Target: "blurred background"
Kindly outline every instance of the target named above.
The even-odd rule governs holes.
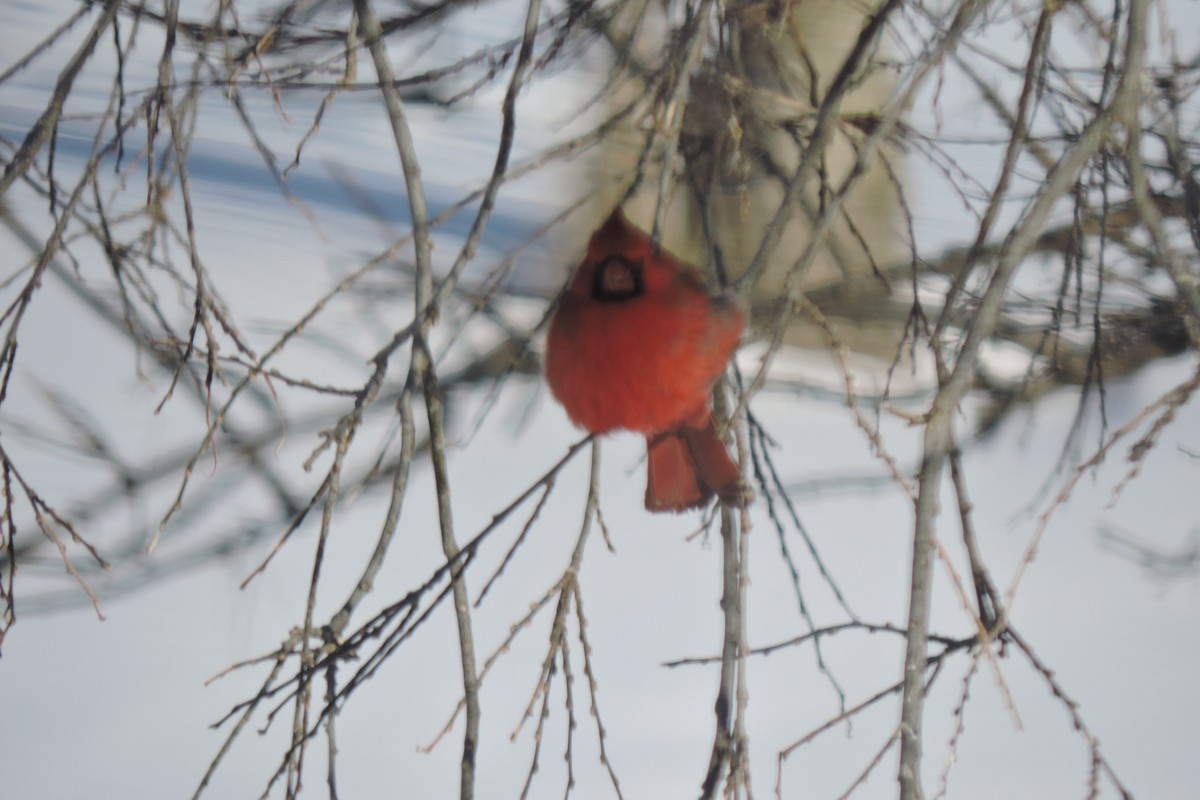
[[[1183,797],[1196,785],[1199,536],[1190,499],[1197,470],[1200,202],[1194,176],[1197,60],[1190,3],[752,2],[130,3],[53,2],[0,6],[0,337],[0,709],[0,767],[7,797],[678,797]],[[745,512],[651,515],[643,509],[644,441],[629,433],[587,443],[546,390],[539,371],[546,320],[591,231],[617,204],[656,239],[750,303],[753,318],[721,391],[757,501]]]

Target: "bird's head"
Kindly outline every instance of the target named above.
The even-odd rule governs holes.
[[[573,294],[590,297],[601,302],[622,302],[664,290],[682,277],[694,279],[694,271],[670,253],[656,244],[647,234],[632,224],[618,206],[601,227],[596,230],[589,241],[586,254],[570,287]]]

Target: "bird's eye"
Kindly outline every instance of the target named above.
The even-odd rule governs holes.
[[[641,261],[633,261],[621,255],[609,255],[596,266],[592,297],[603,302],[618,302],[628,300],[644,294],[643,265]]]

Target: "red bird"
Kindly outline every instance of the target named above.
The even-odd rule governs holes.
[[[653,242],[647,234],[630,224],[618,207],[593,235],[549,326],[546,355],[546,378],[551,389],[573,422],[595,435],[623,429],[645,434],[648,450],[648,476],[645,503],[647,510],[679,512],[704,505],[715,494],[725,503],[743,508],[753,496],[720,438],[708,403],[712,389],[730,359],[745,325],[745,312],[731,295],[712,296],[693,269]]]

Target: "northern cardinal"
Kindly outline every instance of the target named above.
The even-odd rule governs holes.
[[[546,378],[553,393],[574,423],[596,435],[623,429],[645,434],[648,451],[648,475],[645,503],[647,510],[679,512],[704,505],[715,493],[723,502],[742,508],[753,496],[720,438],[708,401],[713,387],[728,362],[744,328],[745,312],[731,295],[711,295],[693,269],[656,244],[648,235],[630,223],[618,207],[593,235],[549,326],[546,354]]]

